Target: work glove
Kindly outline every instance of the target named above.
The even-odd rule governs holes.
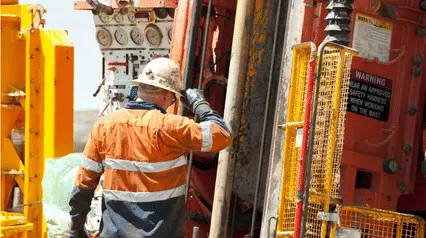
[[[70,233],[70,238],[89,238],[89,237],[84,229],[80,229],[82,230],[71,230]]]
[[[187,90],[182,90],[181,93],[183,95],[181,98],[181,103],[187,108],[193,112],[195,112],[198,106],[205,104],[205,105],[209,105],[204,96],[202,91],[197,89],[185,89]]]

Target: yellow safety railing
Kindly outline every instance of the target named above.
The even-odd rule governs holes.
[[[277,237],[299,237],[301,230],[308,237],[325,237],[327,233],[327,221],[320,220],[317,216],[319,212],[328,212],[332,198],[338,195],[338,187],[340,175],[339,170],[342,150],[344,130],[344,121],[348,96],[350,68],[354,51],[348,48],[333,44],[328,44],[319,55],[318,60],[319,64],[316,69],[318,76],[316,82],[317,97],[316,104],[316,119],[313,125],[315,130],[312,139],[309,143],[311,147],[311,151],[309,155],[302,151],[302,144],[308,141],[307,133],[302,133],[306,126],[310,130],[308,122],[304,122],[305,114],[311,112],[305,109],[311,107],[310,102],[314,94],[308,92],[307,87],[310,79],[308,71],[311,65],[307,62],[312,61],[312,45],[303,44],[293,47],[292,70],[288,100],[287,122],[283,127],[286,132],[285,136],[283,169],[277,232]],[[304,185],[305,182],[310,183],[308,204],[304,204],[307,210],[301,224],[306,224],[305,228],[301,228],[300,218],[302,214],[300,208],[302,197],[300,185]],[[309,181],[302,181],[306,172],[308,172]],[[299,161],[304,161],[307,159],[306,165]]]
[[[311,46],[306,44],[304,45],[295,46],[293,49],[292,70],[288,100],[287,119],[284,128],[286,132],[285,137],[283,170],[282,185],[280,197],[280,204],[278,220],[278,233],[293,234],[294,226],[294,221],[296,214],[297,190],[297,177],[299,173],[298,159],[300,155],[301,146],[299,142],[295,142],[301,135],[297,133],[298,129],[303,127],[303,116],[305,112],[306,85],[309,69],[309,63],[311,56]]]
[[[425,221],[420,217],[412,215],[376,209],[364,207],[350,206],[341,206],[336,209],[336,212],[339,216],[339,222],[332,228],[331,237],[351,237],[350,235],[366,238],[380,238],[384,237],[401,238],[424,238],[425,229]]]

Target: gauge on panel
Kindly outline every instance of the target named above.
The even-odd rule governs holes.
[[[145,36],[147,40],[151,46],[158,46],[161,44],[162,38],[163,37],[161,33],[161,31],[159,27],[153,24],[149,24],[145,29]]]
[[[100,17],[98,18],[102,21],[100,22],[107,23],[110,21],[110,17],[107,13],[103,12],[100,12],[98,16]]]
[[[128,37],[125,30],[122,28],[118,28],[115,32],[114,34],[115,36],[116,41],[121,45],[123,45],[127,44],[128,40]]]
[[[127,8],[122,8],[119,10],[119,14],[120,13],[123,15],[127,15],[129,11],[130,10],[126,7]]]
[[[116,13],[118,14],[114,15],[113,19],[118,23],[120,24],[123,23],[124,19],[123,20],[123,15],[119,14],[121,13]]]
[[[168,29],[168,36],[170,42],[172,38],[172,29]]]
[[[165,8],[155,8],[154,11],[156,16],[160,19],[165,19],[167,17],[168,13],[167,9]]]
[[[134,43],[138,45],[142,45],[143,41],[143,35],[141,31],[141,30],[136,27],[132,28],[132,29],[130,33],[131,39]]]
[[[136,21],[135,14],[136,13],[132,11],[128,13],[128,19],[131,23],[135,23]]]
[[[167,10],[170,17],[173,18],[174,18],[175,10],[174,8],[168,8]]]
[[[96,34],[97,41],[103,46],[107,46],[111,45],[112,41],[112,36],[110,32],[106,29],[104,28],[102,28],[98,30]]]

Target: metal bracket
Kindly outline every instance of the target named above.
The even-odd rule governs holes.
[[[43,19],[43,15],[47,12],[41,4],[34,4],[29,8],[29,12],[33,13],[32,14],[32,24],[31,28],[34,29],[39,28],[39,26],[42,26],[44,28],[45,23],[45,19]]]
[[[339,222],[339,218],[340,220],[339,214],[335,213],[319,212],[318,211],[317,218],[320,220],[324,221]]]

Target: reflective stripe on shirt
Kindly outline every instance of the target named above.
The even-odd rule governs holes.
[[[186,185],[182,185],[175,188],[170,189],[162,191],[152,192],[130,192],[126,191],[108,190],[103,190],[103,195],[106,200],[113,200],[118,201],[135,202],[133,203],[142,202],[149,202],[160,201],[184,195],[185,193],[185,189]]]
[[[201,151],[206,152],[211,150],[212,148],[212,130],[211,123],[210,121],[206,121],[200,123],[202,130],[202,146]]]
[[[102,163],[99,163],[95,161],[84,156],[83,155],[81,162],[81,166],[88,170],[98,173],[102,173],[103,171],[103,167]]]
[[[120,170],[140,172],[160,172],[168,170],[182,166],[186,164],[186,159],[183,155],[178,158],[173,160],[161,162],[156,162],[152,163],[148,162],[142,162],[126,160],[122,160],[111,158],[106,158],[103,162],[104,166],[109,169]]]

